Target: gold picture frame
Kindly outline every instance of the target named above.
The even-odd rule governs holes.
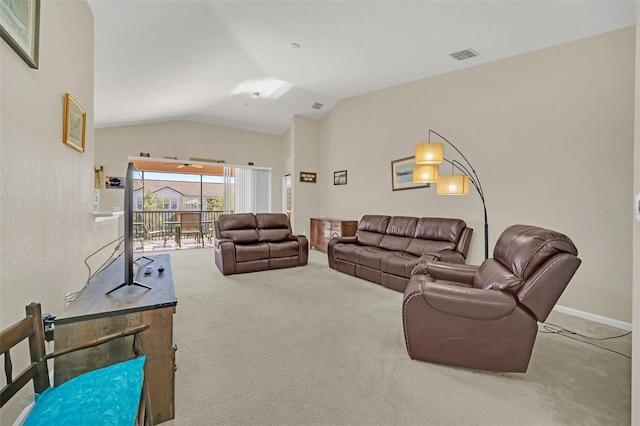
[[[40,8],[40,0],[2,1],[0,9],[0,35],[11,48],[27,63],[30,68],[38,69],[39,44]]]
[[[427,183],[413,183],[413,167],[415,164],[415,157],[413,156],[391,161],[392,185],[392,191],[420,188],[427,188],[431,185]]]
[[[85,148],[86,118],[86,111],[66,92],[64,99],[64,112],[63,135],[63,143],[80,152],[84,152]]]

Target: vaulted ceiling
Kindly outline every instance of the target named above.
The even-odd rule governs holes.
[[[95,127],[105,127],[174,120],[187,120],[278,134],[289,128],[291,116],[296,114],[319,119],[344,98],[536,50],[622,28],[635,25],[635,1],[607,1],[481,1],[190,1],[88,0],[94,15],[95,41]],[[479,56],[456,60],[451,53],[472,50]]]

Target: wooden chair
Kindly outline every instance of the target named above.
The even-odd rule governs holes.
[[[45,339],[40,304],[32,303],[26,307],[26,317],[8,328],[0,332],[0,351],[3,355],[6,384],[0,391],[0,407],[4,406],[23,386],[32,381],[37,398],[30,412],[26,417],[25,424],[43,422],[47,424],[77,424],[80,420],[84,424],[97,424],[98,421],[117,424],[152,425],[153,421],[143,370],[145,357],[140,355],[142,348],[141,333],[150,326],[143,324],[127,328],[119,332],[95,338],[72,347],[46,354],[44,343]],[[133,349],[136,358],[86,373],[68,381],[57,387],[50,387],[47,360],[62,356],[75,351],[90,348],[115,339],[134,334]],[[13,378],[13,368],[10,350],[27,338],[31,362],[25,370]],[[117,409],[107,405],[114,402],[121,402]],[[117,378],[119,385],[108,386],[116,380]],[[117,419],[105,418],[112,413]],[[57,418],[53,417],[52,412],[57,412]],[[103,383],[96,387],[94,383]],[[130,410],[122,409],[129,406]]]
[[[187,213],[181,213],[179,217],[180,226],[179,227],[179,231],[180,235],[177,239],[178,246],[182,247],[181,246],[181,242],[182,238],[186,235],[195,235],[196,242],[201,242],[204,248],[204,239],[202,227],[202,217],[200,212],[189,212]]]

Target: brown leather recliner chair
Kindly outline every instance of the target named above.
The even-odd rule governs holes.
[[[581,263],[575,246],[567,236],[547,229],[524,225],[515,225],[506,229],[497,241],[492,258],[485,260],[480,266],[433,261],[417,267],[404,293],[403,318],[406,345],[409,356],[413,359],[475,369],[509,372],[526,372],[537,333],[537,322],[545,320]]]

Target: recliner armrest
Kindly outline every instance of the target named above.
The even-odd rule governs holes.
[[[460,264],[437,261],[429,261],[424,266],[425,273],[436,279],[459,282],[469,284],[473,284],[473,279],[478,269],[477,265]]]
[[[346,236],[342,237],[334,237],[329,241],[333,241],[335,245],[335,243],[360,244],[359,243],[357,237],[358,236]]]
[[[515,310],[517,305],[515,298],[510,294],[505,292],[449,285],[432,281],[427,275],[423,277],[420,287],[423,298],[430,306],[439,311],[460,317],[478,320],[495,320],[505,317]]]

